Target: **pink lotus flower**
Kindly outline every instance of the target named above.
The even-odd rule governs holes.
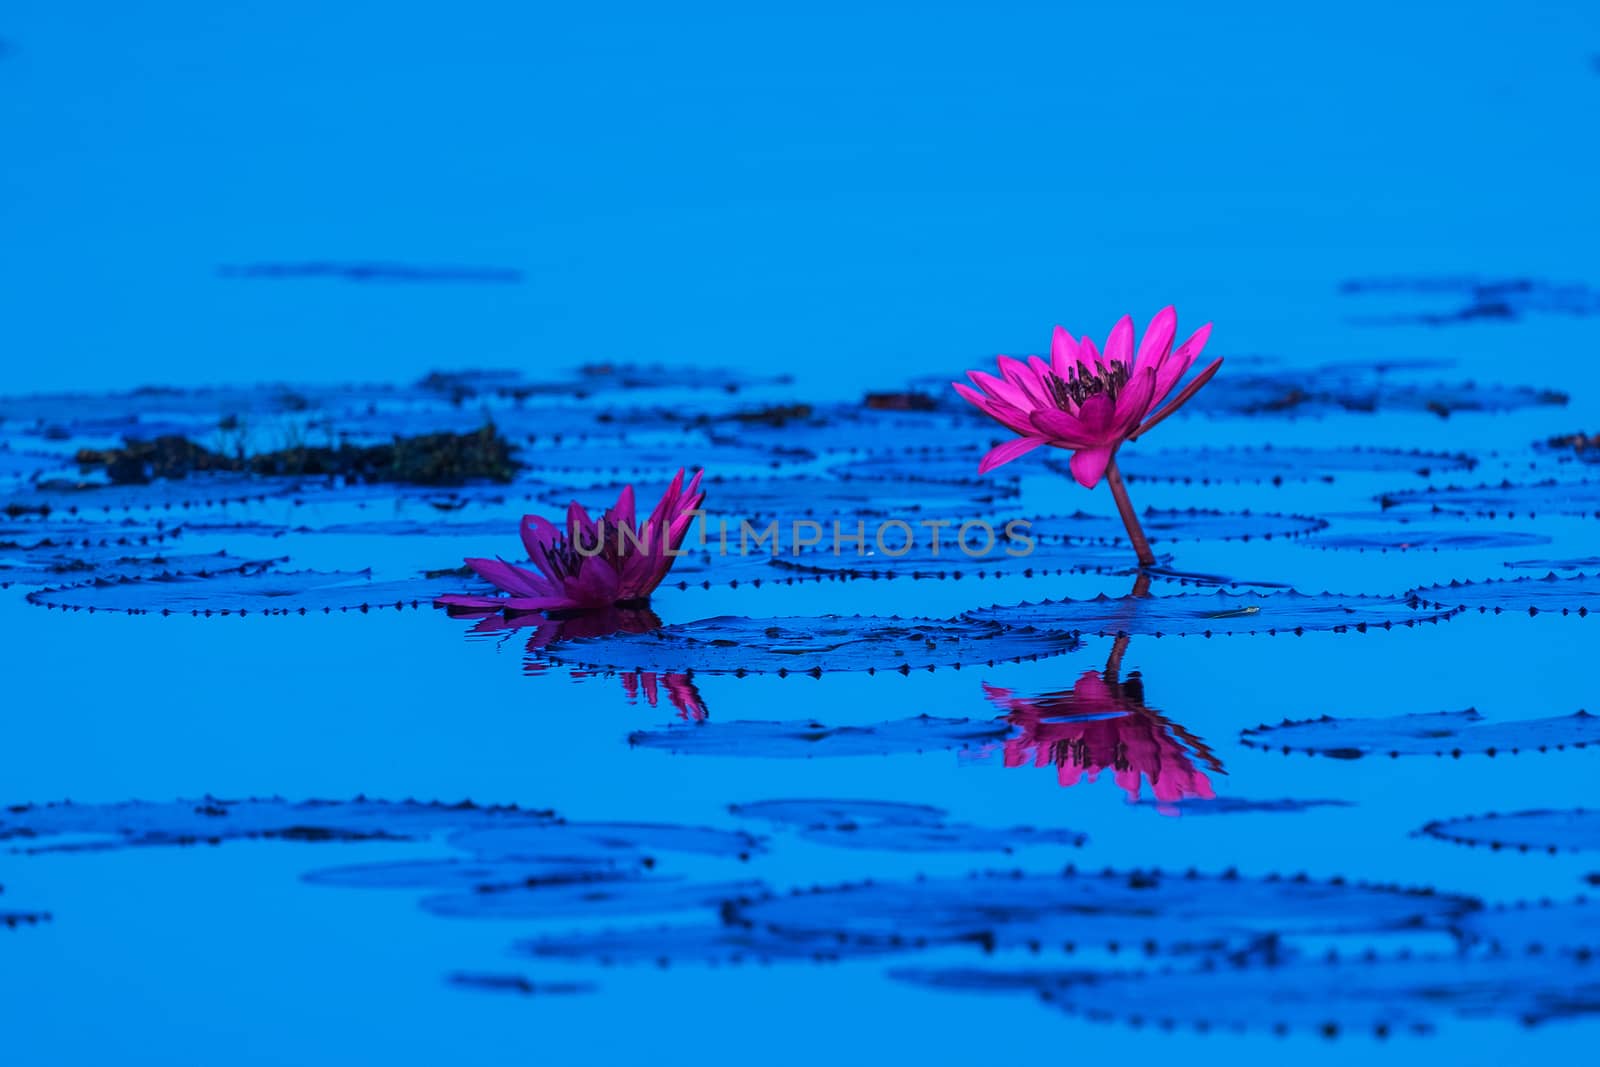
[[[616,504],[595,521],[576,501],[569,506],[566,532],[539,516],[523,516],[520,529],[523,544],[537,572],[499,559],[466,558],[467,566],[507,596],[444,595],[435,604],[461,609],[518,612],[564,612],[644,604],[669,571],[704,495],[699,489],[702,472],[697,472],[685,487],[682,468],[648,518],[636,524],[633,486],[623,487]]]
[[[1115,452],[1126,441],[1136,439],[1178,410],[1217,372],[1223,360],[1214,360],[1171,399],[1167,399],[1207,343],[1211,327],[1205,324],[1175,350],[1176,314],[1170,305],[1155,316],[1136,347],[1132,317],[1125,316],[1112,328],[1103,354],[1087,336],[1079,342],[1058,325],[1054,331],[1050,362],[1032,355],[1025,362],[1006,356],[998,357],[999,377],[975,370],[968,373],[976,389],[954,382],[957,393],[1020,437],[991,449],[980,462],[979,474],[988,472],[1045,444],[1072,451],[1069,467],[1077,483],[1091,489],[1106,477],[1142,567],[1155,563],[1116,466]]]
[[[1214,792],[1207,775],[1196,766],[1197,758],[1214,771],[1222,772],[1222,765],[1200,740],[1145,705],[1137,673],[1118,683],[1097,671],[1084,672],[1071,690],[1033,698],[1017,698],[1010,690],[984,685],[985,696],[1008,713],[1007,720],[1020,731],[1004,743],[1005,766],[1055,766],[1061,786],[1073,786],[1081,780],[1095,781],[1102,770],[1111,769],[1117,784],[1136,801],[1146,780],[1163,811],[1172,811],[1171,805],[1190,798],[1212,799]]]
[[[1210,334],[1211,324],[1204,325],[1175,350],[1176,312],[1170,305],[1153,318],[1136,350],[1132,318],[1126,315],[1113,327],[1102,354],[1087,336],[1077,341],[1059,325],[1054,328],[1050,363],[1034,355],[1025,362],[1006,356],[998,357],[1000,377],[973,370],[968,375],[981,392],[961,383],[952,383],[963,397],[1021,437],[991,449],[980,462],[979,473],[986,473],[1044,444],[1071,450],[1070,468],[1075,479],[1087,489],[1097,485],[1123,441],[1136,438],[1178,409],[1212,376],[1223,361],[1217,359],[1164,408],[1160,407],[1203,349]]]

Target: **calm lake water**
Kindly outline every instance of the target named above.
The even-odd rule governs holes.
[[[720,923],[767,891],[1003,871],[1234,871],[1414,886],[1496,903],[1578,897],[1597,854],[1465,847],[1419,831],[1439,819],[1591,806],[1594,750],[1350,758],[1281,753],[1258,724],[1474,710],[1490,725],[1597,711],[1583,596],[1600,545],[1581,461],[1537,443],[1600,426],[1592,139],[1575,135],[1599,91],[1591,10],[1484,4],[1416,15],[1356,4],[1331,21],[1260,11],[684,13],[366,6],[242,12],[22,4],[0,23],[0,134],[11,148],[0,204],[0,498],[55,507],[4,521],[0,563],[21,570],[47,521],[183,529],[153,549],[414,582],[422,607],[281,617],[58,611],[28,601],[62,581],[0,575],[8,690],[0,774],[5,804],[230,798],[435,800],[552,809],[573,822],[655,823],[755,834],[749,857],[609,831],[651,856],[650,886],[714,887],[673,910],[560,890],[512,917],[437,897],[459,887],[337,888],[305,876],[355,864],[462,858],[448,824],[419,840],[232,840],[218,846],[62,848],[130,825],[114,814],[79,835],[19,834],[38,813],[0,813],[0,913],[50,913],[0,934],[7,1063],[807,1062],[1108,1054],[1218,1062],[1514,1062],[1576,1057],[1595,1040],[1596,978],[1568,950],[1594,941],[1581,920],[1555,927],[1531,986],[1566,993],[1565,1017],[1530,1028],[1501,1012],[1392,995],[1437,1029],[1374,1041],[1358,997],[1244,1013],[1298,1024],[1289,1037],[1224,1024],[1327,952],[1381,954],[1371,985],[1388,989],[1398,952],[1457,954],[1455,928],[1333,929],[1296,895],[1237,922],[1280,938],[1275,972],[1260,941],[1224,946],[1261,975],[1209,989],[1155,974],[1229,953],[1167,951],[1235,906],[1225,884],[1167,894],[1146,919],[1163,952],[1103,951],[1106,912],[1086,909],[1077,951],[961,942],[890,955],[821,924],[839,961],[710,962],[702,944],[629,966],[533,955],[517,946],[578,931]],[[1036,453],[984,480],[959,470],[988,426],[958,412],[867,414],[865,391],[937,387],[1003,352],[1041,351],[1054,321],[1101,338],[1124,310],[1142,323],[1171,301],[1186,332],[1209,319],[1223,372],[1190,410],[1123,453],[1133,475],[1191,465],[1201,478],[1131,484],[1139,508],[1227,512],[1191,540],[1175,516],[1168,569],[1229,580],[1189,630],[1301,625],[1283,590],[1393,598],[1431,586],[1556,574],[1579,584],[1412,626],[1269,636],[1085,635],[1059,655],[902,672],[821,636],[794,661],[823,671],[659,678],[655,702],[630,662],[583,669],[530,647],[530,630],[486,633],[425,603],[467,580],[419,577],[471,555],[520,555],[515,522],[622,479],[657,487],[681,464],[778,485],[774,515],[854,516],[908,505],[983,516],[1115,516],[1107,490],[1084,491]],[[34,483],[67,471],[75,448],[116,445],[126,412],[214,444],[217,419],[244,407],[250,448],[279,448],[320,418],[366,439],[469,427],[487,402],[529,465],[513,485],[447,510],[389,485],[167,508],[192,482],[141,487],[110,512]],[[1126,595],[1133,579],[1094,537],[1054,548],[1050,573],[800,581],[781,569],[674,574],[650,605],[662,621],[864,615],[948,619],[994,605]],[[861,839],[730,811],[730,806],[809,797],[935,806],[943,827],[1019,828],[1007,851],[911,851],[916,821]],[[1135,733],[1055,721],[1113,654],[1143,688]],[[1097,972],[1099,993],[934,988],[891,975],[903,968]],[[503,366],[552,391],[521,404],[415,393],[425,372]],[[864,728],[861,756],[736,732],[715,754],[684,748],[742,721]],[[879,727],[925,716],[983,726],[979,740],[889,745]],[[636,386],[576,396],[569,367],[596,360],[653,365]],[[1071,779],[1030,743],[1054,738],[1092,763],[1099,744],[1133,764]],[[950,901],[919,891],[883,926],[916,937]],[[200,385],[289,381],[312,406],[287,413],[273,388],[195,400]],[[1247,412],[1250,380],[1275,398],[1318,388],[1350,402]],[[818,425],[741,423],[732,412],[813,403]],[[1153,778],[1216,795],[1212,811],[1155,804]],[[739,486],[711,484],[706,506],[738,516]],[[403,388],[373,404],[330,382]],[[764,636],[721,623],[740,643],[759,667]],[[838,470],[888,451],[867,483]],[[1405,492],[1489,486],[1476,500]],[[102,399],[152,383],[173,394]],[[1156,595],[1214,591],[1157,580]],[[1553,594],[1574,610],[1525,610]],[[94,400],[17,400],[67,390]]]

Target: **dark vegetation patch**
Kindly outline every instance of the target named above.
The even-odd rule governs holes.
[[[1262,593],[1217,591],[1213,593],[1188,593],[1165,596],[1098,597],[1093,599],[1049,601],[983,608],[967,613],[966,619],[1078,635],[1226,636],[1244,634],[1297,634],[1316,631],[1359,632],[1438,621],[1449,616],[1450,610],[1414,605],[1401,597],[1331,594],[1302,594],[1292,591]]]
[[[1534,810],[1511,813],[1492,812],[1484,815],[1458,817],[1432,821],[1422,828],[1423,834],[1457,844],[1489,848],[1494,851],[1509,850],[1521,853],[1534,852],[1556,853],[1600,850],[1600,811],[1579,808],[1566,810]]]
[[[560,641],[545,648],[551,659],[583,666],[660,672],[742,674],[752,673],[811,674],[838,671],[902,671],[978,665],[1043,658],[1076,648],[1077,640],[1066,633],[984,621],[912,619],[883,616],[839,616],[760,618],[722,616],[666,626],[653,631]]]
[[[1600,463],[1600,433],[1573,432],[1553,436],[1547,439],[1539,446],[1544,450],[1571,457],[1590,463]]]
[[[119,485],[183,478],[194,473],[223,473],[274,476],[340,477],[358,482],[392,482],[436,486],[457,486],[478,480],[508,483],[522,465],[513,458],[514,449],[490,422],[471,433],[442,432],[399,437],[387,443],[369,445],[341,444],[334,446],[299,445],[268,452],[226,455],[179,436],[161,436],[149,440],[129,441],[117,449],[80,449],[75,460],[84,469],[102,468],[111,483]]]
[[[675,723],[659,729],[636,731],[628,736],[629,746],[659,749],[682,755],[796,759],[861,756],[883,756],[968,748],[1000,741],[1010,731],[1005,723],[994,720],[936,718],[927,715],[864,726],[829,726],[813,721],[770,722],[750,721]]]
[[[1458,582],[1415,589],[1406,594],[1409,600],[1424,609],[1500,614],[1506,612],[1533,615],[1547,613],[1582,617],[1589,614],[1591,604],[1600,603],[1600,574],[1578,574],[1562,578],[1551,574],[1540,578],[1526,577],[1468,582]]]
[[[1370,755],[1403,756],[1407,755],[1460,756],[1464,754],[1507,755],[1585,747],[1600,740],[1600,718],[1581,711],[1569,715],[1510,721],[1486,721],[1474,708],[1460,711],[1416,713],[1380,718],[1336,718],[1330,716],[1254,727],[1241,731],[1240,742],[1247,747],[1352,759]]]

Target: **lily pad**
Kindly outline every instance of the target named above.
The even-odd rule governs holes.
[[[1242,634],[1299,634],[1312,631],[1359,632],[1438,621],[1449,616],[1450,609],[1414,607],[1401,597],[1333,594],[1302,594],[1292,591],[1263,593],[1219,591],[1211,593],[1186,593],[1167,596],[1126,597],[1051,601],[977,609],[964,617],[975,621],[1080,635],[1228,636]]]
[[[1370,325],[1395,325],[1412,324],[1442,326],[1481,322],[1506,322],[1534,314],[1585,316],[1600,314],[1600,292],[1582,283],[1565,283],[1530,277],[1497,278],[1462,275],[1456,276],[1376,278],[1355,279],[1341,283],[1340,292],[1349,295],[1368,295],[1448,298],[1448,307],[1369,316],[1355,320]]]
[[[1213,797],[1190,797],[1177,800],[1148,799],[1139,801],[1140,805],[1156,808],[1163,813],[1183,816],[1252,814],[1267,813],[1277,814],[1300,813],[1320,808],[1354,806],[1354,802],[1334,799],[1281,798],[1258,799],[1230,796]]]
[[[777,478],[707,478],[704,482],[706,509],[713,516],[732,516],[731,536],[738,537],[737,519],[780,518],[789,525],[792,516],[903,516],[996,504],[1017,497],[1016,487],[976,478],[966,483],[921,482],[913,484],[867,480],[847,481],[821,476],[808,475]],[[540,498],[551,506],[565,506],[574,499],[591,510],[613,506],[624,484],[618,483],[578,489],[558,488],[545,491]],[[666,480],[635,487],[639,499],[656,500],[667,487]],[[784,547],[796,540],[792,530],[780,528]],[[854,532],[853,523],[845,523],[845,532]]]
[[[1405,755],[1457,756],[1475,753],[1498,755],[1581,748],[1600,741],[1600,718],[1581,711],[1571,715],[1511,721],[1486,721],[1474,708],[1460,711],[1417,713],[1372,719],[1323,717],[1268,726],[1264,724],[1241,732],[1240,742],[1247,747],[1322,755],[1344,760],[1376,754],[1394,757]]]
[[[979,467],[986,450],[978,448],[939,450],[929,448],[922,451],[867,455],[831,466],[829,473],[847,480],[881,480],[898,481],[968,483],[980,478],[1011,482],[1018,480],[1022,473],[1013,465],[1004,466],[986,475],[979,475]]]
[[[1010,728],[1002,721],[940,718],[925,716],[864,726],[829,726],[813,721],[772,722],[752,721],[674,723],[660,729],[636,731],[628,736],[629,746],[661,749],[675,754],[794,759],[858,756],[881,756],[967,748],[1004,739]]]
[[[1477,461],[1466,454],[1393,449],[1352,447],[1346,448],[1282,447],[1270,446],[1206,447],[1155,450],[1135,448],[1118,457],[1119,466],[1129,481],[1152,481],[1203,485],[1244,483],[1277,485],[1300,482],[1333,482],[1341,475],[1412,474],[1425,477],[1439,472],[1471,470]],[[1062,473],[1066,463],[1053,457],[1047,463]]]
[[[0,910],[0,925],[8,929],[15,929],[26,926],[35,926],[51,920],[50,913],[19,911]]]
[[[253,613],[280,615],[430,606],[435,597],[449,590],[449,580],[420,578],[373,582],[367,572],[266,571],[201,577],[181,574],[129,580],[97,580],[79,585],[35,591],[27,595],[29,602],[52,608],[144,614],[224,615]]]
[[[1591,604],[1600,606],[1600,574],[1559,577],[1552,574],[1541,578],[1498,579],[1475,582],[1456,582],[1416,589],[1407,594],[1413,603],[1423,608],[1498,614],[1509,612],[1537,615],[1542,613],[1587,616]]]
[[[1522,853],[1535,851],[1551,853],[1600,850],[1600,811],[1579,808],[1566,810],[1532,810],[1506,814],[1496,813],[1436,820],[1423,827],[1422,833],[1443,840],[1462,845],[1487,847],[1494,851],[1513,850]]]
[[[554,660],[584,666],[662,672],[817,674],[834,671],[912,670],[951,666],[986,665],[1051,656],[1076,647],[1076,639],[1063,633],[984,621],[908,619],[892,616],[826,616],[815,617],[755,618],[724,616],[668,626],[642,634],[621,634],[563,641],[548,646],[544,653]]]
[[[830,847],[893,852],[988,852],[1011,853],[1020,848],[1050,846],[1078,848],[1087,841],[1087,835],[1073,830],[1036,828],[1023,826],[1007,828],[983,827],[957,823],[936,825],[916,824],[870,823],[862,825],[843,825],[808,827],[799,835],[814,843]]]
[[[170,511],[196,511],[292,495],[299,483],[296,479],[239,475],[196,476],[147,484],[41,484],[14,489],[0,497],[0,512],[19,510],[92,516],[127,512]]]
[[[82,550],[67,554],[34,551],[26,553],[14,566],[4,560],[7,551],[0,547],[0,586],[13,585],[48,586],[97,580],[117,581],[182,575],[199,578],[253,573],[283,562],[283,558],[263,560],[234,557],[224,552],[208,553],[166,553],[128,556],[124,549]]]
[[[946,811],[930,805],[878,800],[844,799],[776,799],[729,805],[730,814],[743,818],[752,818],[800,828],[827,828],[854,827],[870,824],[906,825],[937,825],[945,819]]]
[[[670,877],[642,877],[629,879],[567,882],[499,887],[480,887],[470,892],[444,894],[423,898],[421,908],[434,915],[456,918],[516,920],[656,914],[717,907],[727,900],[761,891],[762,883],[751,880],[714,883],[698,883]]]
[[[1130,973],[1036,975],[1028,982],[1048,1004],[1091,1020],[1167,1029],[1186,1027],[1207,1031],[1315,1034],[1329,1039],[1348,1034],[1378,1037],[1431,1033],[1442,1022],[1458,1019],[1506,1019],[1527,1024],[1600,1012],[1600,969],[1574,959],[1556,959],[1540,954],[1511,954],[1372,957],[1240,965],[1212,959],[1196,968]],[[1001,988],[1016,990],[1025,983],[1011,982]]]
[[[344,888],[377,889],[475,889],[479,886],[602,880],[629,877],[641,870],[646,857],[622,852],[604,856],[589,855],[534,857],[516,859],[448,857],[346,865],[315,870],[302,876],[308,884]]]
[[[449,844],[478,856],[511,859],[553,856],[603,859],[634,854],[649,858],[659,852],[683,852],[728,858],[746,859],[763,848],[760,839],[743,831],[652,823],[558,821],[544,824],[478,826],[450,836]]]
[[[1418,382],[1397,377],[1377,365],[1341,364],[1314,368],[1249,371],[1221,374],[1189,402],[1189,411],[1244,416],[1318,416],[1334,414],[1374,414],[1382,412],[1426,412],[1443,417],[1462,412],[1505,412],[1540,406],[1565,406],[1568,396],[1556,390],[1522,385],[1480,385],[1472,381]]]
[[[1556,515],[1600,517],[1600,481],[1561,481],[1550,480],[1535,483],[1488,485],[1473,487],[1424,488],[1387,493],[1379,499],[1383,508],[1489,517],[1534,517],[1540,515]]]
[[[538,958],[609,965],[651,964],[664,967],[674,964],[736,965],[743,963],[801,962],[830,962],[850,958],[879,956],[891,951],[847,944],[828,936],[789,936],[714,922],[703,922],[664,926],[572,931],[518,942],[515,951]]]
[[[536,981],[521,975],[499,973],[455,972],[447,977],[448,984],[460,988],[478,991],[515,994],[525,996],[566,996],[595,993],[598,988],[589,982]]]
[[[109,804],[58,803],[14,806],[0,810],[0,840],[16,842],[16,847],[27,852],[94,850],[219,843],[231,840],[258,839],[328,842],[421,840],[448,831],[501,824],[542,825],[555,818],[552,812],[518,808],[368,799],[291,802],[276,798],[227,800],[207,797],[161,803],[138,801]]]
[[[1523,531],[1470,530],[1418,527],[1402,527],[1368,531],[1325,534],[1311,538],[1305,543],[1310,547],[1326,550],[1374,551],[1378,552],[1518,549],[1549,544],[1552,539],[1542,534]]]
[[[1556,571],[1588,571],[1600,573],[1600,556],[1587,556],[1562,559],[1530,559],[1504,562],[1504,566],[1509,569],[1516,570],[1534,571],[1544,574]]]
[[[1495,905],[1462,917],[1457,930],[1469,944],[1484,944],[1497,951],[1516,952],[1534,952],[1557,951],[1588,955],[1600,951],[1600,906],[1580,897],[1569,901],[1553,902],[1548,900]]]
[[[841,943],[910,949],[973,944],[989,949],[1033,947],[1127,947],[1155,951],[1209,950],[1247,945],[1271,935],[1350,935],[1444,927],[1479,904],[1473,899],[1434,892],[1304,878],[1247,878],[1236,875],[1165,874],[1155,871],[1080,873],[1070,868],[1059,874],[988,872],[969,876],[859,883],[804,891],[731,905],[724,915],[732,923],[792,937],[833,936]]]
[[[1031,577],[1083,573],[1118,573],[1132,570],[1137,561],[1128,547],[1109,544],[1089,543],[1039,543],[1024,555],[1010,555],[1010,550],[1027,548],[1027,541],[1005,541],[1002,526],[989,528],[987,536],[995,539],[991,551],[972,556],[957,545],[942,542],[937,552],[927,541],[915,544],[899,555],[871,550],[870,538],[867,553],[859,553],[852,544],[835,556],[831,547],[809,550],[793,555],[771,556],[772,566],[784,571],[856,578],[950,579],[1000,577],[1019,575]],[[985,546],[984,529],[974,528],[971,545],[975,548]],[[898,548],[900,532],[886,531],[886,544]]]
[[[1299,537],[1325,529],[1328,524],[1324,519],[1301,515],[1221,511],[1205,509],[1149,509],[1140,514],[1141,526],[1150,542],[1258,540]],[[1118,516],[1092,515],[1080,513],[1032,519],[1027,533],[1040,540],[1095,541],[1120,544],[1126,543],[1126,530]]]

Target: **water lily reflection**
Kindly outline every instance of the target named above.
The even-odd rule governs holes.
[[[1004,743],[1003,757],[1006,767],[1055,765],[1061,786],[1072,786],[1084,780],[1092,782],[1107,768],[1131,800],[1138,800],[1146,782],[1159,805],[1175,804],[1188,799],[1211,799],[1216,796],[1206,772],[1226,773],[1220,761],[1200,739],[1145,704],[1143,681],[1137,671],[1120,678],[1120,663],[1127,641],[1120,638],[1105,671],[1087,671],[1077,679],[1072,689],[1031,697],[1020,697],[1008,689],[984,685],[986,697],[1007,713],[1006,718],[1019,732]]]
[[[661,628],[663,622],[656,613],[646,608],[610,608],[594,611],[574,613],[555,618],[536,613],[506,615],[497,610],[454,607],[450,610],[453,617],[479,620],[469,632],[475,634],[498,634],[527,633],[525,674],[542,674],[552,665],[540,654],[546,646],[563,639],[605,636],[617,633],[638,634]],[[705,704],[689,673],[630,672],[620,673],[623,689],[630,703],[636,703],[642,694],[648,707],[656,707],[662,689],[681,719],[704,722],[708,714]],[[576,671],[574,677],[593,677],[593,672]]]

